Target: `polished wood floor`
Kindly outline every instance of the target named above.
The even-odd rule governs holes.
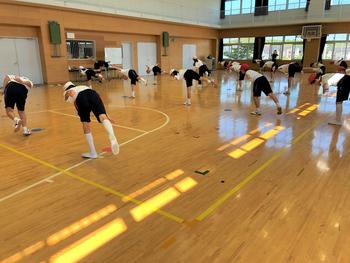
[[[184,83],[162,76],[153,85],[153,77],[149,77],[149,86],[137,88],[137,99],[129,100],[130,91],[128,82],[115,80],[102,84],[94,83],[94,87],[102,96],[110,115],[117,123],[116,130],[119,141],[122,145],[120,154],[116,157],[107,152],[96,160],[82,160],[80,154],[88,149],[73,106],[63,102],[61,86],[40,87],[30,92],[27,107],[30,128],[44,128],[28,137],[13,133],[12,124],[1,109],[0,136],[0,262],[224,262],[350,262],[350,153],[350,136],[349,103],[344,104],[345,123],[340,129],[326,124],[335,109],[335,96],[321,96],[318,90],[306,84],[306,76],[299,75],[289,98],[282,94],[288,81],[280,74],[273,85],[285,113],[277,117],[272,101],[262,96],[262,117],[249,116],[249,112],[253,110],[250,83],[246,83],[242,92],[236,91],[235,76],[220,71],[215,74],[219,87],[204,86],[193,90],[192,107],[182,105],[185,92]],[[96,147],[102,152],[108,145],[108,138],[101,125],[93,122],[92,126]]]

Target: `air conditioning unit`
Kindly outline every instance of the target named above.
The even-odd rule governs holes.
[[[321,38],[322,34],[322,25],[312,25],[308,26],[303,26],[302,31],[302,38],[304,39],[311,40],[309,39]]]

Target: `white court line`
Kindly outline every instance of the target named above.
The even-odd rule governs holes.
[[[92,160],[93,159],[88,159],[80,162],[64,170],[65,171],[58,172],[41,180],[34,183],[28,186],[10,194],[1,198],[0,199],[0,203],[5,201],[20,194],[29,190],[43,183],[46,183],[52,181],[52,179],[61,175],[65,172],[69,171],[82,165]],[[156,112],[161,114],[162,115],[166,118],[166,120],[163,124],[156,128],[152,130],[146,132],[120,144],[121,147],[142,137],[159,130],[166,126],[170,121],[170,119],[168,115],[161,111],[149,108],[141,107],[127,107],[130,108],[134,108],[143,109]],[[107,153],[106,152],[102,152],[100,155],[101,156]]]
[[[117,127],[131,130],[139,132],[146,133],[147,131],[139,129],[129,127],[120,125],[112,124],[115,127]],[[80,118],[78,116],[70,114],[63,113],[56,111],[52,110],[48,110],[48,112],[60,115],[72,117],[76,118]],[[96,120],[91,120],[94,122],[99,122]]]

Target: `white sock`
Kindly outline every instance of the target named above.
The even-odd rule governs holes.
[[[93,138],[92,133],[89,133],[85,134],[86,138],[90,151],[91,154],[93,155],[97,155],[96,148],[95,150],[94,142]]]
[[[132,97],[135,97],[135,91],[132,91]]]
[[[110,121],[106,119],[107,120],[103,120],[102,123],[108,134],[110,142],[111,141],[113,141],[113,140],[117,141],[117,140],[114,133],[113,127]]]
[[[14,120],[15,123],[19,121],[21,119],[17,117],[15,117]]]
[[[280,107],[280,105],[277,101],[276,106],[279,107]]]
[[[256,108],[256,112],[260,112],[260,108]]]

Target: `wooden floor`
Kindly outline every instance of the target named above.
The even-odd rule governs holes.
[[[282,94],[287,83],[285,76],[279,75],[274,84],[274,90],[280,100],[285,114],[277,117],[272,101],[262,96],[263,116],[252,117],[248,113],[253,110],[250,83],[246,83],[243,92],[236,92],[235,76],[219,71],[215,76],[219,84],[217,89],[210,86],[193,90],[192,107],[183,106],[185,90],[183,83],[162,75],[153,86],[153,77],[149,77],[149,87],[138,87],[135,101],[124,97],[130,95],[129,82],[115,80],[102,84],[94,83],[94,87],[101,95],[112,118],[116,120],[118,140],[122,145],[120,154],[116,157],[107,152],[96,160],[83,160],[79,155],[88,149],[73,106],[63,102],[61,86],[40,87],[30,92],[27,107],[30,127],[45,129],[26,138],[13,133],[12,124],[1,109],[0,139],[0,262],[233,262],[350,262],[350,153],[350,120],[345,120],[342,128],[326,125],[335,108],[335,96],[322,97],[316,89],[305,83],[306,76],[299,75],[289,98]],[[97,149],[102,152],[108,145],[108,138],[102,126],[94,122],[92,128]],[[350,110],[349,103],[344,103],[344,115],[348,118]]]

